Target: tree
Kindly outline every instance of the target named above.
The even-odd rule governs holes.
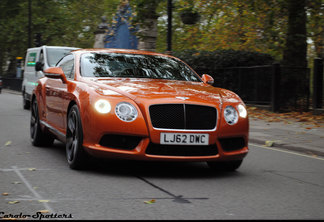
[[[315,57],[321,58],[324,59],[324,6],[324,1],[322,0],[309,0],[308,2],[307,0],[307,5],[308,23],[307,29],[308,31],[308,35],[311,39],[314,45],[315,51]]]
[[[174,34],[173,40],[174,44],[174,50],[188,49],[207,50],[229,49],[254,51],[271,54],[279,60],[282,54],[282,50],[284,46],[285,33],[285,29],[287,22],[287,10],[285,6],[285,0],[248,0],[244,1],[238,0],[221,0],[217,1],[211,0],[194,0],[190,1],[184,0],[175,1],[173,26]],[[161,6],[158,11],[160,13],[159,26],[159,30],[158,49],[163,51],[165,47],[164,39],[166,34],[165,23],[165,6]],[[185,25],[179,20],[181,12],[189,8],[200,14],[200,20],[197,24],[191,25]]]
[[[119,3],[119,0],[98,0],[94,1],[82,0],[31,0],[32,4],[32,37],[35,37],[37,33],[41,34],[42,43],[48,45],[71,46],[83,48],[89,48],[93,46],[94,40],[94,35],[93,33],[96,29],[102,15],[106,15],[107,19],[111,19]],[[17,56],[24,57],[28,46],[28,1],[24,0],[1,0],[0,9],[0,24],[1,28],[0,39],[0,75],[7,73],[15,73],[15,61]],[[5,66],[8,61],[10,61],[9,69]],[[32,47],[35,46],[33,39],[32,41]]]
[[[288,0],[288,28],[286,40],[285,48],[283,56],[283,63],[284,65],[300,67],[307,67],[307,44],[306,40],[307,36],[306,29],[306,14],[305,10],[306,4],[306,0]]]

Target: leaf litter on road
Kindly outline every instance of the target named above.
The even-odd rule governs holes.
[[[12,141],[7,141],[5,144],[5,146],[10,146],[12,143]]]
[[[10,201],[7,203],[12,204],[16,204],[21,202],[18,201]]]
[[[15,181],[16,182],[12,182],[12,184],[21,184],[21,182]]]
[[[42,203],[46,203],[50,201],[48,200],[38,200],[38,202]]]
[[[156,202],[155,199],[151,199],[153,200],[145,201],[143,202],[146,204],[152,204]]]
[[[37,212],[44,213],[50,213],[50,211],[48,210],[40,210]]]
[[[265,146],[270,147],[272,147],[274,145],[274,141],[265,141]]]

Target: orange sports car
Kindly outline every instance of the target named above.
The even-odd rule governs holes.
[[[32,144],[36,146],[47,146],[52,144],[55,138],[66,144],[66,155],[69,166],[73,169],[79,169],[86,166],[90,155],[98,157],[133,159],[139,160],[180,161],[202,161],[207,162],[211,169],[232,171],[237,169],[248,152],[248,137],[249,123],[245,105],[238,95],[228,90],[211,86],[213,78],[206,74],[201,77],[189,66],[176,57],[157,53],[134,50],[110,49],[80,49],[72,52],[61,59],[56,66],[45,70],[45,77],[40,79],[34,90],[32,97],[30,132]]]

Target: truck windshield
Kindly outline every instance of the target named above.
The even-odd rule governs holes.
[[[48,64],[50,67],[55,66],[60,59],[66,55],[69,54],[70,51],[77,49],[78,48],[47,48],[47,58]]]

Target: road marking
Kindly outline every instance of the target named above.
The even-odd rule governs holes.
[[[0,169],[0,172],[4,172],[17,171],[15,170],[22,171],[33,171],[30,169],[34,169],[38,171],[48,170],[52,170],[50,169],[43,169],[29,168],[18,168],[14,169],[10,168],[12,169]]]
[[[14,171],[23,182],[26,186],[33,194],[38,200],[44,200],[41,195],[36,192],[26,178],[23,176],[18,167],[14,166],[12,166],[13,171]],[[42,203],[46,209],[50,211],[51,213],[55,213],[53,209],[51,208],[47,202],[42,202]]]
[[[275,148],[263,146],[251,143],[249,143],[250,145],[260,148],[271,150],[287,153],[292,154],[299,156],[311,158],[313,159],[324,160],[324,158],[316,156],[312,156],[304,154],[303,154],[296,152],[289,151],[278,148]]]

